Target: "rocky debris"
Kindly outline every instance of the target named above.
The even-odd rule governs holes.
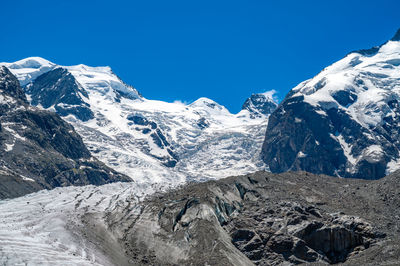
[[[0,198],[7,198],[19,196],[42,189],[50,189],[55,187],[73,185],[86,185],[90,184],[99,185],[117,181],[130,181],[129,178],[109,168],[92,156],[84,144],[81,138],[75,131],[73,127],[64,121],[56,114],[29,106],[17,79],[3,66],[0,70],[0,122],[1,126],[0,137],[0,175],[2,181],[0,187]]]
[[[121,200],[117,207],[107,211],[104,217],[107,226],[119,241],[133,264],[154,265],[275,265],[313,264],[377,265],[385,261],[391,262],[400,260],[400,247],[400,240],[397,234],[400,223],[398,219],[399,211],[394,208],[400,201],[400,195],[395,192],[399,185],[397,173],[378,181],[368,181],[348,179],[339,179],[302,172],[291,172],[280,174],[258,172],[250,175],[186,185],[176,190],[151,196],[138,203],[128,200]]]
[[[201,117],[201,118],[197,120],[197,125],[200,129],[204,129],[209,127],[210,125],[210,123],[203,117]]]

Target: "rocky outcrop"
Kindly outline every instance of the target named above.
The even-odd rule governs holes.
[[[395,122],[400,116],[398,87],[400,82],[397,76],[400,64],[400,43],[397,39],[397,33],[394,38],[384,44],[369,51],[364,50],[351,53],[341,60],[325,69],[312,79],[302,82],[290,92],[275,111],[270,116],[261,154],[263,160],[272,172],[296,171],[302,170],[318,174],[325,174],[334,176],[369,179],[378,179],[399,168],[400,148],[399,124]]]
[[[11,101],[15,100],[22,104],[27,104],[27,99],[24,92],[21,87],[18,80],[14,77],[12,73],[5,67],[0,67],[0,91],[2,95],[3,99],[5,95],[6,96],[9,96]],[[4,99],[3,102],[5,102]]]
[[[148,144],[143,143],[141,150],[146,153],[162,162],[162,164],[168,167],[174,168],[179,159],[174,150],[174,146],[170,144],[165,134],[161,128],[157,124],[157,123],[148,119],[142,114],[136,113],[138,114],[129,114],[127,117],[129,127],[130,126],[134,126],[136,131],[138,131],[144,134],[149,134],[152,144],[160,149],[168,152],[161,155],[161,154],[157,152],[153,152]]]
[[[370,181],[358,182],[346,179],[335,179],[325,176],[318,176],[302,172],[276,175],[264,172],[260,172],[250,175],[188,185],[170,192],[157,194],[137,204],[134,200],[121,200],[121,205],[106,212],[105,222],[124,248],[126,255],[134,264],[153,265],[204,265],[264,265],[301,264],[305,263],[319,265],[323,264],[342,263],[350,265],[373,265],[382,260],[383,256],[388,256],[388,260],[400,258],[398,253],[388,253],[381,248],[388,244],[393,244],[393,232],[381,225],[381,218],[386,219],[397,226],[396,213],[389,214],[388,210],[380,205],[384,202],[376,199],[374,193],[366,194],[379,184]],[[371,196],[375,202],[374,207],[370,206]],[[373,256],[378,252],[383,252],[380,257]],[[367,213],[365,208],[371,208]]]
[[[247,99],[246,100],[242,106],[242,110],[248,110],[251,118],[258,118],[265,117],[269,115],[276,109],[277,105],[277,103],[273,100],[272,96],[272,92],[271,91],[271,95],[263,93],[257,94],[253,94]]]
[[[86,185],[91,184],[98,185],[118,181],[130,181],[128,177],[118,173],[107,167],[92,156],[72,126],[65,122],[56,114],[29,106],[18,81],[6,67],[0,67],[0,122],[1,126],[0,135],[0,173],[2,181],[0,187],[0,198],[16,197],[42,189],[50,189],[55,187],[73,185]]]
[[[26,92],[31,96],[31,104],[35,106],[40,105],[45,109],[53,107],[60,116],[66,116],[72,114],[82,121],[86,121],[94,118],[94,115],[90,108],[90,105],[85,102],[84,98],[89,98],[87,93],[76,80],[72,74],[66,69],[60,67],[38,76],[31,84],[26,85]]]

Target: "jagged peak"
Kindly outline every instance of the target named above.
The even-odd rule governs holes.
[[[367,49],[363,49],[355,50],[347,54],[348,55],[353,53],[357,53],[362,55],[365,56],[372,56],[378,53],[381,47],[385,45],[390,41],[400,41],[400,28],[399,28],[393,37],[389,40],[380,45]]]
[[[392,38],[391,41],[400,41],[400,27]]]
[[[270,91],[266,91],[262,93],[254,93],[253,92],[252,97],[255,96],[259,96],[263,97],[267,100],[274,102],[276,105],[278,102],[278,100],[276,96],[275,96],[277,92],[276,90],[268,90]]]
[[[273,95],[277,94],[275,90],[271,90],[263,93],[253,93],[250,97],[246,99],[242,106],[242,110],[246,110],[250,112],[252,118],[266,116],[272,113],[276,108],[278,104],[277,103],[277,98]]]

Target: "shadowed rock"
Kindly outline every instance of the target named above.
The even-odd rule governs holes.
[[[21,196],[25,194],[43,189],[49,189],[61,186],[94,184],[99,185],[119,181],[131,181],[128,177],[118,173],[109,168],[92,156],[84,144],[81,138],[75,131],[73,127],[64,121],[55,113],[40,110],[29,105],[17,79],[3,66],[0,70],[0,122],[1,126],[0,135],[0,173],[0,199]]]

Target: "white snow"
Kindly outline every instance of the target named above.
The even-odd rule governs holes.
[[[352,152],[352,145],[348,144],[344,139],[342,135],[338,135],[337,138],[343,150],[344,154],[347,158],[350,163],[354,166],[356,164],[357,160],[357,159],[353,157]]]
[[[72,122],[92,151],[96,151],[95,156],[117,170],[129,175],[138,182],[183,182],[188,178],[216,178],[263,169],[263,164],[258,156],[261,147],[267,124],[267,117],[260,119],[252,119],[242,111],[236,115],[231,113],[224,107],[209,99],[202,98],[188,105],[180,103],[170,103],[146,99],[134,100],[123,98],[119,104],[98,93],[90,92],[89,101],[95,114],[102,114],[95,119],[87,122],[82,122],[71,117],[66,118]],[[152,156],[163,157],[170,157],[167,149],[158,147],[150,136],[156,130],[152,128],[150,133],[144,134],[141,130],[149,127],[134,124],[126,118],[130,115],[139,116],[157,124],[157,128],[161,130],[179,158],[176,168],[167,168]],[[197,125],[202,117],[210,126],[202,129]]]
[[[19,80],[22,86],[26,85],[37,77],[44,73],[49,71],[55,68],[57,66],[49,61],[39,57],[30,57],[13,63],[0,63],[0,65],[3,65],[10,69],[10,70]]]
[[[114,209],[120,202],[129,198],[133,203],[142,199],[147,195],[166,188],[149,186],[143,187],[133,183],[116,183],[98,187],[92,186],[59,188],[49,191],[45,190],[14,199],[0,201],[0,265],[113,265],[102,249],[81,236],[79,230],[84,227],[81,216],[89,213],[95,215]],[[99,218],[98,224],[106,224],[103,220]]]
[[[5,130],[11,133],[14,137],[14,138],[18,139],[22,141],[26,141],[26,138],[19,135],[15,130],[8,126],[10,124],[6,123],[1,124],[3,125]]]
[[[299,153],[298,151],[297,158],[303,158],[307,156],[308,155],[303,152],[301,150]]]
[[[276,95],[277,91],[275,90],[271,90],[261,93],[260,94],[264,96],[267,99],[269,99],[276,102],[278,101],[275,95]]]
[[[25,181],[35,182],[35,180],[31,178],[26,177],[21,175],[22,179]]]
[[[243,174],[266,168],[259,156],[265,133],[268,117],[262,116],[255,119],[251,119],[249,111],[243,110],[237,114],[232,114],[223,106],[210,99],[203,97],[189,104],[178,101],[171,103],[146,99],[140,96],[136,89],[122,82],[112,71],[109,67],[92,67],[80,64],[75,66],[61,66],[67,69],[76,79],[81,87],[87,92],[89,97],[80,97],[89,105],[96,118],[86,122],[79,121],[72,115],[63,118],[72,123],[94,155],[109,166],[131,177],[137,182],[151,184],[160,182],[178,184],[190,179],[220,178],[231,175]],[[16,75],[23,85],[27,84],[32,81],[40,74],[60,66],[41,58],[28,58],[14,63],[3,63]],[[127,118],[133,115],[137,115],[157,124],[157,129],[146,126],[135,124]],[[150,134],[157,134],[158,129],[162,133],[170,145],[169,147],[159,147]],[[174,168],[169,168],[162,164],[163,160],[172,159],[169,149],[180,158]],[[274,99],[275,90],[262,94],[269,99]],[[206,125],[203,129],[198,125],[200,118],[204,120]],[[119,98],[118,93],[129,96]],[[142,133],[147,127],[151,132]],[[55,111],[51,106],[48,110]]]
[[[379,162],[384,154],[382,147],[379,145],[371,145],[364,150],[362,154],[362,158],[366,159],[369,163]]]
[[[386,175],[387,175],[394,172],[400,168],[400,158],[396,158],[398,159],[393,159],[387,164]]]
[[[315,106],[322,107],[322,109],[337,108],[347,109],[362,126],[375,125],[381,122],[381,118],[390,110],[381,110],[382,106],[378,104],[393,97],[399,98],[400,84],[400,66],[396,63],[400,58],[400,42],[395,42],[389,41],[387,44],[383,45],[377,54],[373,56],[366,56],[356,53],[351,53],[341,60],[326,68],[315,77],[298,85],[294,90],[297,91],[297,95],[304,95],[305,101]],[[331,96],[336,92],[341,90],[353,91],[359,98],[349,106],[342,106]],[[365,84],[357,84],[357,78],[362,78]],[[317,84],[324,84],[321,88],[316,89]]]
[[[388,102],[394,100],[400,101],[400,41],[389,41],[381,47],[377,53],[373,55],[363,55],[356,52],[348,54],[346,57],[326,68],[314,77],[301,83],[293,89],[295,93],[293,97],[304,95],[304,101],[314,106],[318,114],[326,116],[326,111],[332,108],[340,109],[352,117],[352,119],[367,130],[374,128],[384,123],[383,118],[391,116],[396,119],[394,111],[389,107]],[[370,162],[377,162],[385,153],[380,145],[373,145],[369,147],[356,156],[353,155],[351,145],[345,142],[342,136],[332,136],[337,138],[349,163],[349,167],[356,165],[360,160],[364,159]],[[343,92],[355,95],[354,101],[343,105],[333,97],[339,93]],[[388,165],[388,173],[400,168],[395,157]],[[373,140],[375,136],[366,136]]]
[[[9,144],[6,143],[5,145],[6,145],[5,151],[8,152],[13,150],[14,144],[15,143]]]

